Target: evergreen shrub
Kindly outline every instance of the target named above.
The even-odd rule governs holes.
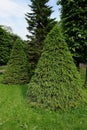
[[[18,38],[15,42],[13,47],[12,50],[10,57],[10,60],[8,62],[6,71],[4,75],[4,83],[11,84],[23,84],[28,82],[29,81],[29,77],[28,73],[29,75],[28,63],[26,55],[24,51],[23,45],[21,40],[19,39]]]
[[[69,107],[74,107],[78,105],[79,105],[82,100],[82,83],[80,79],[80,76],[74,63],[73,60],[72,56],[68,48],[61,31],[57,24],[47,36],[44,42],[44,44],[43,51],[36,68],[35,73],[32,78],[30,82],[28,92],[27,91],[28,100],[32,107],[33,106],[37,106],[53,110],[71,108]]]

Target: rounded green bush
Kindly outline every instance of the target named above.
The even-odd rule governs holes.
[[[0,66],[5,65],[6,65],[9,59],[12,47],[14,43],[13,44],[12,38],[10,33],[6,32],[6,30],[4,30],[1,26],[0,28]]]
[[[9,62],[8,62],[6,71],[4,77],[4,83],[11,84],[23,84],[28,82],[29,81],[28,68],[28,63],[26,55],[23,48],[22,41],[21,43],[20,39],[17,39],[15,43],[14,44],[11,54]]]
[[[44,43],[44,46],[43,51],[36,68],[35,73],[30,82],[29,87],[27,94],[28,98],[29,101],[32,106],[38,106],[48,108],[53,110],[62,109],[63,109],[76,106],[79,104],[82,98],[81,94],[81,90],[82,84],[80,80],[80,76],[74,63],[70,52],[65,41],[60,29],[57,24],[49,34],[48,34]]]

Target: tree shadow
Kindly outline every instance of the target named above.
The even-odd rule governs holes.
[[[28,84],[23,84],[25,85],[20,85],[21,90],[23,97],[24,98],[28,97],[27,96]]]

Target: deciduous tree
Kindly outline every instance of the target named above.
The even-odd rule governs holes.
[[[61,16],[63,24],[62,23],[64,33],[66,37],[66,40],[69,46],[70,50],[73,55],[73,57],[77,65],[80,63],[78,62],[87,62],[87,1],[85,0],[58,0],[61,5]]]

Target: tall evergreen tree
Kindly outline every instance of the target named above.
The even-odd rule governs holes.
[[[73,59],[62,34],[59,27],[57,26],[55,26],[49,34],[48,34],[44,43],[44,45],[42,53],[37,65],[37,67],[35,70],[35,74],[33,75],[29,85],[28,93],[27,93],[30,104],[35,106],[39,106],[55,110],[58,109],[65,109],[65,108],[77,106],[80,102],[82,98],[81,87],[82,85],[80,80],[80,76],[73,61]]]
[[[87,62],[87,1],[85,0],[58,0],[61,5],[61,16],[63,23],[63,27],[64,33],[66,37],[66,40],[69,46],[70,50],[73,55],[74,58],[77,65],[80,63],[78,62]]]
[[[52,12],[52,7],[49,7],[47,4],[47,2],[50,0],[31,0],[31,5],[28,6],[30,7],[32,12],[31,13],[27,13],[26,15],[26,19],[28,24],[27,30],[28,28],[29,34],[28,36],[27,34],[28,39],[30,40],[29,45],[28,51],[29,53],[29,59],[31,63],[31,69],[34,69],[41,54],[41,51],[43,47],[43,41],[45,38],[47,34],[52,28],[56,22],[55,23],[55,19],[50,18],[51,15],[53,11]]]

